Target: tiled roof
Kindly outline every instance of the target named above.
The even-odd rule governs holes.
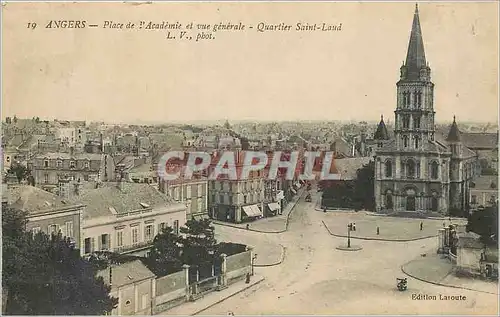
[[[338,159],[334,160],[335,170],[341,175],[341,179],[346,180],[353,180],[357,178],[357,171],[365,165],[369,163],[371,159],[370,157],[357,157],[355,158],[348,158]]]
[[[479,189],[477,190],[484,189],[494,189],[498,188],[498,176],[495,176],[483,175],[473,180],[474,185],[473,189]],[[496,188],[491,188],[491,187],[492,182],[493,183],[495,184]]]
[[[89,153],[75,153],[72,155],[69,153],[58,152],[60,153],[48,153],[41,155],[39,155],[35,158],[42,159],[46,158],[49,159],[75,159],[79,160],[81,159],[96,160],[100,161],[102,157],[102,155],[101,154]]]
[[[20,185],[8,189],[8,200],[12,207],[19,210],[26,211],[32,214],[40,213],[59,208],[68,207],[72,205],[68,202],[62,199],[59,196],[35,187],[26,185]]]
[[[155,207],[173,204],[171,199],[167,196],[163,194],[151,185],[144,183],[123,182],[121,191],[116,183],[103,182],[100,188],[86,187],[81,189],[79,195],[71,197],[71,201],[77,203],[85,204],[84,218],[87,219],[104,216],[111,215],[115,212],[118,214],[127,213],[132,211],[139,210],[145,206]]]
[[[111,266],[112,287],[119,287],[130,284],[136,283],[136,282],[150,278],[154,278],[155,275],[139,260],[129,262],[118,265]],[[110,284],[110,266],[107,269],[99,271],[97,274],[97,276],[103,277],[105,283],[108,285]]]
[[[498,133],[462,133],[461,135],[463,144],[472,149],[494,149],[498,147]]]
[[[450,128],[446,141],[451,142],[457,142],[461,141],[461,134],[459,130],[454,117],[453,122]]]

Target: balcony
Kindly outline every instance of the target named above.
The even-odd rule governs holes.
[[[117,253],[123,253],[121,254],[130,253],[136,251],[137,251],[151,247],[153,241],[152,240],[150,241],[140,242],[130,245],[122,246],[113,248],[113,251]]]

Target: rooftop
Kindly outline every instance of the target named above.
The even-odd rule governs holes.
[[[13,208],[20,210],[29,212],[31,214],[43,213],[54,209],[72,206],[70,203],[60,198],[59,196],[35,187],[26,185],[19,185],[8,189],[7,199]]]
[[[80,192],[78,196],[73,196],[70,200],[75,203],[78,202],[86,205],[84,213],[84,219],[88,219],[116,214],[125,214],[134,211],[168,205],[174,203],[169,197],[160,192],[154,187],[148,184],[142,183],[133,183],[125,182],[121,184],[122,188],[120,190],[117,183],[104,182],[99,188],[88,186],[81,188]]]
[[[139,260],[129,262],[118,265],[111,266],[112,273],[111,276],[112,280],[111,282],[113,287],[118,287],[133,283],[150,278],[154,278],[156,276]],[[107,269],[99,271],[97,274],[97,276],[103,277],[105,283],[108,285],[110,284],[110,266]]]

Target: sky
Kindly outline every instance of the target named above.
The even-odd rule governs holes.
[[[116,122],[159,122],[206,120],[359,120],[376,121],[382,115],[392,121],[396,104],[396,83],[399,78],[399,69],[406,54],[415,5],[411,2],[395,3],[350,2],[346,3],[158,3],[137,5],[132,3],[12,3],[3,6],[2,37],[2,118],[15,115],[19,117]],[[435,109],[437,122],[451,121],[456,114],[457,121],[498,122],[498,2],[450,3],[420,3],[419,7],[426,57],[432,70],[432,80],[435,84]],[[194,41],[167,40],[165,30],[118,30],[101,28],[105,20],[117,22],[162,21],[188,23],[242,22],[248,29],[244,32],[216,32],[214,40]],[[287,23],[294,28],[297,22],[342,25],[342,30],[335,32],[258,32],[254,29],[261,22],[268,24]],[[88,24],[99,24],[100,28],[69,29],[45,29],[45,23],[54,19],[86,20]],[[29,22],[37,22],[37,28],[32,30],[27,27]]]

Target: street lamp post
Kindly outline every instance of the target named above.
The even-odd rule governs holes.
[[[352,223],[349,223],[348,226],[348,236],[347,247],[349,248],[351,247],[350,234],[350,233],[352,229]]]
[[[251,260],[251,274],[253,277],[254,273],[254,262],[257,257],[257,254],[254,254]]]

